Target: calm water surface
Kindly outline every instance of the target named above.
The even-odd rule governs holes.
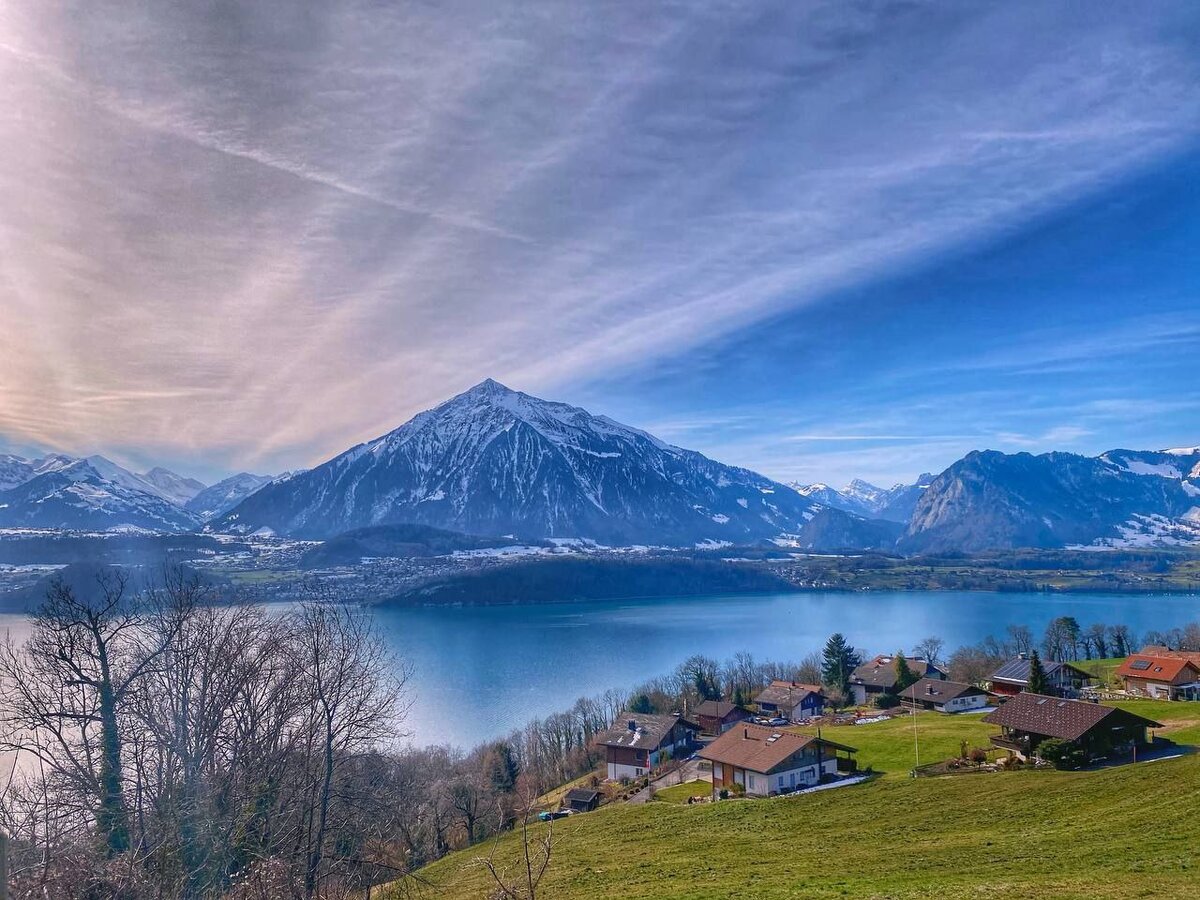
[[[386,640],[414,666],[412,708],[407,725],[415,743],[449,743],[466,746],[505,734],[531,719],[569,707],[580,696],[600,693],[611,687],[626,688],[668,670],[695,652],[723,660],[744,649],[761,659],[797,659],[820,648],[831,631],[844,631],[855,645],[877,653],[909,648],[930,633],[942,637],[950,648],[1002,633],[1008,624],[1026,624],[1039,634],[1051,618],[1072,614],[1082,623],[1126,623],[1136,632],[1173,627],[1200,618],[1200,598],[1195,595],[1046,594],[1001,594],[985,592],[833,592],[596,602],[518,606],[373,610]],[[0,633],[7,626],[18,639],[28,629],[22,617],[0,615]]]

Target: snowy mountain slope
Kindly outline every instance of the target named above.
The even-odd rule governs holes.
[[[196,518],[155,493],[142,489],[132,480],[113,470],[102,458],[91,458],[41,472],[18,486],[0,493],[0,527],[31,527],[94,530],[133,528],[172,532],[188,530],[199,524]],[[100,459],[98,466],[92,459]]]
[[[541,400],[488,380],[375,440],[353,448],[311,470],[265,486],[209,525],[209,529],[249,532],[264,528],[295,536],[321,537],[376,524],[417,523],[475,534],[529,537],[584,537],[608,544],[656,543],[682,545],[705,541],[757,539],[799,529],[814,505],[788,488],[751,471],[717,463],[698,453],[671,446],[646,433],[569,405]]]
[[[822,483],[807,485],[793,482],[788,485],[805,497],[815,502],[862,517],[882,519],[893,522],[907,523],[918,498],[933,479],[931,473],[922,474],[915,484],[897,484],[887,490],[860,479],[855,479],[839,490]]]
[[[155,467],[137,476],[154,488],[163,497],[178,506],[185,506],[189,501],[206,488],[204,484],[197,480],[183,476],[161,467]]]
[[[1200,453],[1113,450],[1094,458],[1065,453],[1007,455],[994,451],[972,452],[939,475],[920,498],[899,547],[906,552],[1028,547],[1052,548],[1073,545],[1120,546],[1175,545],[1189,543],[1200,504],[1200,480],[1189,474],[1200,461]]]
[[[59,454],[52,454],[39,458],[28,459],[9,454],[0,454],[0,491],[12,489],[43,473],[60,469],[75,462],[74,458]]]
[[[273,480],[270,476],[263,476],[242,472],[221,481],[196,493],[184,505],[185,509],[199,517],[203,522],[222,515],[232,509],[245,498]]]

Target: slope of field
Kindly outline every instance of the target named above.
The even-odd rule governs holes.
[[[637,898],[972,898],[1005,896],[1028,898],[1124,898],[1132,896],[1185,897],[1200,892],[1200,862],[1195,857],[1196,821],[1200,811],[1200,755],[1080,773],[1028,772],[912,779],[897,776],[897,767],[908,765],[899,749],[874,764],[891,775],[863,785],[789,798],[684,806],[665,803],[614,806],[555,823],[555,857],[538,896],[558,899],[606,896]],[[478,847],[452,855],[423,871],[425,895],[451,899],[488,897],[487,875],[473,860],[490,848]],[[1164,732],[1179,742],[1200,740],[1197,705],[1142,702],[1120,704],[1170,725]],[[855,743],[863,749],[906,736],[895,722],[866,738],[871,726],[837,730],[864,733]],[[495,859],[515,865],[518,847],[511,834],[499,844]],[[981,726],[977,717],[958,719],[969,742],[976,743]],[[935,739],[939,743],[952,739],[940,725]],[[871,754],[859,752],[864,764],[872,764]]]

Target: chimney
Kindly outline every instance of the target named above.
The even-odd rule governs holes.
[[[637,730],[637,725],[636,720],[630,719],[627,724],[628,730],[632,732]]]
[[[744,739],[748,741],[749,737],[748,727],[744,727],[743,732],[744,730]]]

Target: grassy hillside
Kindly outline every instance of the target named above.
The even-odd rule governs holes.
[[[555,858],[539,896],[550,898],[586,898],[609,895],[632,898],[975,898],[1001,896],[1077,898],[1188,897],[1200,889],[1200,863],[1195,856],[1200,799],[1200,755],[1084,773],[1024,772],[911,780],[900,773],[912,764],[896,749],[884,765],[884,749],[903,736],[898,723],[842,729],[832,738],[859,745],[862,761],[890,773],[868,784],[791,798],[684,806],[667,803],[616,806],[555,823]],[[452,899],[487,897],[486,875],[472,860],[488,848],[477,848],[452,855],[423,871],[426,896]],[[1200,710],[1193,704],[1139,702],[1123,705],[1171,725],[1168,734],[1179,741],[1200,741]],[[917,725],[955,751],[961,738],[949,734],[958,722],[966,734],[988,729],[974,717],[950,719],[922,714]],[[500,844],[496,859],[515,862],[517,846],[511,835]],[[853,730],[857,740],[849,741],[841,732]]]

